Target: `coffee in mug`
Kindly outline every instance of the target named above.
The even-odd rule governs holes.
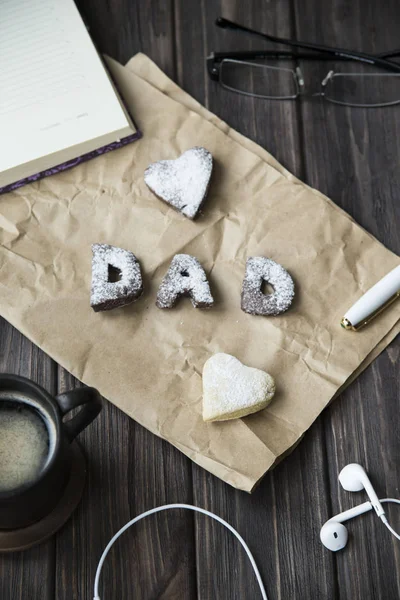
[[[24,528],[29,526],[50,514],[61,500],[69,480],[73,455],[71,444],[75,438],[97,416],[101,409],[101,397],[95,388],[79,388],[53,396],[40,386],[26,378],[11,374],[0,374],[0,532]],[[65,422],[64,418],[70,411],[79,408],[74,417]]]
[[[49,419],[33,398],[9,392],[0,392],[0,492],[8,492],[35,481],[41,472],[46,466],[51,458],[55,443],[55,432]]]

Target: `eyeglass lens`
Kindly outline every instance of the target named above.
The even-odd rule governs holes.
[[[253,63],[228,59],[224,59],[220,66],[220,84],[227,88],[241,93],[264,98],[288,99],[296,97],[298,92],[296,79],[293,71],[289,69],[277,68],[257,63]]]
[[[400,75],[388,73],[335,73],[327,82],[324,90],[325,98],[331,101],[356,106],[381,106],[395,104],[400,102]]]

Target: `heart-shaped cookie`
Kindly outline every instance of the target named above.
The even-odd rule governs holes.
[[[151,164],[144,173],[144,181],[154,194],[187,217],[194,220],[203,203],[207,194],[212,171],[213,161],[211,153],[203,147],[194,147],[183,153],[177,160],[162,160]]]
[[[261,370],[245,366],[236,357],[223,353],[217,353],[205,362],[203,373],[203,421],[219,421],[240,418],[266,408],[274,396],[275,390],[275,383],[273,378],[267,373]]]

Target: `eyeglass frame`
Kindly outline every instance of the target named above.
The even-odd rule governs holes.
[[[291,69],[256,63],[247,61],[266,59],[291,60],[306,59],[304,60],[355,61],[365,63],[382,68],[390,73],[400,74],[400,64],[387,59],[400,55],[400,49],[375,55],[317,44],[286,39],[260,32],[228,20],[220,16],[215,22],[218,27],[234,30],[252,35],[278,43],[296,48],[311,50],[316,53],[273,50],[226,52],[212,52],[206,59],[208,73],[211,79],[219,82],[221,86],[243,95],[275,100],[283,100],[296,99],[304,92],[304,80],[300,68]],[[224,61],[235,62],[240,64],[290,72],[294,78],[297,94],[288,96],[271,96],[256,94],[239,90],[223,83],[220,77],[220,68]],[[326,97],[326,100],[336,104],[369,108],[399,104],[400,100],[388,103],[362,104],[355,104],[339,101]],[[368,75],[359,73],[336,73],[330,70],[321,83],[322,91],[313,95],[326,96],[322,88],[335,76],[342,76],[349,75],[353,76]],[[369,74],[373,75],[386,75],[384,74]]]

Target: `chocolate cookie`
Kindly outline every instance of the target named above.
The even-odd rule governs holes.
[[[185,296],[189,296],[194,307],[197,308],[208,308],[212,306],[214,301],[210,291],[209,284],[204,270],[199,262],[195,257],[184,254],[177,254],[173,258],[169,269],[161,283],[158,291],[156,305],[161,309],[174,307],[180,297]]]
[[[162,160],[149,165],[144,174],[144,180],[146,184],[155,195],[190,219],[195,219],[206,197],[212,172],[213,161],[211,153],[203,147],[194,147],[183,153],[177,160]]]
[[[92,276],[91,299],[91,306],[95,312],[109,310],[126,305],[138,299],[142,293],[143,287],[141,272],[139,262],[133,253],[124,249],[105,244],[92,244]]]
[[[289,274],[281,265],[266,257],[251,257],[247,260],[245,276],[242,287],[241,307],[244,312],[254,315],[277,315],[286,311],[290,306],[294,297],[294,283],[292,278]],[[262,291],[263,282],[267,282],[274,288],[274,292],[270,294],[264,294]]]

